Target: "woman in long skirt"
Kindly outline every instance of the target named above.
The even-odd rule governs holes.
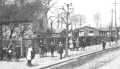
[[[29,45],[27,53],[27,64],[29,65],[33,65],[31,64],[32,58],[32,50],[33,50],[31,45]]]

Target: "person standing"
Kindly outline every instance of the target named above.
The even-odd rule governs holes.
[[[77,38],[76,43],[76,47],[78,51],[79,49],[79,38]]]
[[[84,39],[83,37],[82,44],[82,50],[85,51],[86,43],[85,37]]]
[[[42,43],[43,45],[42,40],[40,40],[39,50],[39,54],[41,58],[43,56],[42,49]]]
[[[104,39],[102,42],[103,50],[105,50],[106,43]]]
[[[69,46],[70,50],[73,50],[73,42],[71,38],[69,41]]]
[[[29,66],[33,65],[31,64],[32,58],[32,53],[33,49],[31,45],[29,45],[27,52],[27,63]]]
[[[18,44],[15,48],[15,53],[16,61],[19,61],[20,55],[20,48]]]
[[[51,50],[51,56],[54,57],[54,54],[55,46],[53,42],[51,42],[50,50],[51,48],[50,52]]]
[[[48,47],[46,43],[42,46],[43,52],[43,57],[47,56],[47,53]]]
[[[59,48],[58,52],[60,55],[60,59],[62,59],[63,49],[63,44],[60,42],[59,41],[58,50]]]
[[[73,48],[75,51],[76,45],[75,39],[74,38],[73,43]]]

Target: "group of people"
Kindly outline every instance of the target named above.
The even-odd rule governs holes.
[[[80,47],[81,49],[81,50],[85,51],[85,48],[87,44],[86,43],[86,39],[82,39],[80,42],[79,39],[74,40],[76,39],[72,40],[71,38],[69,41],[69,48],[72,50],[79,50]],[[101,41],[103,50],[105,50],[106,46],[106,39],[104,39]]]
[[[52,42],[51,43],[49,46],[51,47],[49,47],[50,51],[48,52],[51,52],[51,57],[55,57],[54,56],[55,49],[57,51],[60,57],[61,60],[63,57],[64,45],[63,46],[62,42],[59,42],[57,46]],[[27,57],[27,64],[31,66],[32,65],[31,62],[34,58],[35,56],[35,52],[34,48],[30,45],[29,45],[27,50],[27,54],[26,59]],[[47,49],[45,47],[45,45],[44,47],[41,43],[40,45],[40,49],[39,47],[40,51],[39,54],[40,52],[40,57],[42,55],[43,56],[47,53]]]
[[[20,51],[19,47],[16,46],[15,48],[13,45],[13,43],[11,43],[9,47],[6,49],[2,49],[2,53],[3,55],[1,56],[3,56],[5,53],[9,61],[10,60],[11,60],[13,56],[14,58],[14,55],[16,59],[19,59],[20,57]],[[59,42],[57,45],[53,42],[52,41],[49,45],[49,52],[51,52],[51,56],[54,57],[54,52],[57,51],[60,57],[61,60],[63,58],[64,46],[65,48],[64,44],[61,43],[63,42]],[[30,45],[32,44],[28,45],[26,58],[27,58],[27,63],[28,65],[32,65],[31,62],[34,58],[35,56],[35,51],[32,45]],[[44,56],[47,52],[48,51],[46,47],[43,45],[41,41],[40,42],[40,48],[39,46],[40,52],[39,51],[40,55]],[[79,42],[78,38],[75,42],[75,39],[72,44],[73,44],[73,48],[72,46],[73,49],[76,49],[74,48],[79,49]],[[106,44],[105,40],[104,42],[103,40],[102,43],[103,50],[105,50]],[[84,45],[83,43],[82,49],[83,47],[83,50],[85,46]],[[86,42],[81,42],[84,43],[85,43]],[[0,58],[3,59],[2,57]]]
[[[63,49],[64,51],[64,46],[61,41],[60,43],[59,41],[58,45],[55,45],[54,42],[51,42],[50,47],[51,56],[54,57],[54,54],[55,50],[58,51],[59,55],[60,55],[60,59],[62,59]]]
[[[56,45],[53,41],[49,42],[51,43],[47,45],[42,43],[42,41],[40,41],[39,52],[40,56],[43,57],[47,55],[47,54],[45,53],[50,52],[52,57],[54,57],[54,52],[59,50],[59,47],[62,45],[63,46],[62,42],[60,42],[57,44]]]
[[[81,45],[80,44],[80,43],[79,39],[74,40],[76,39],[72,40],[71,38],[69,41],[69,48],[72,50],[79,50],[80,46],[83,51],[84,50],[85,50],[86,45],[85,42],[86,44],[85,40],[82,40]]]

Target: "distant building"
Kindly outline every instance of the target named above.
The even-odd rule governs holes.
[[[87,26],[85,26],[74,30],[74,32],[80,36],[103,36],[108,37],[112,36],[116,37],[117,36],[116,32],[116,28],[111,28],[113,29],[107,28],[98,28],[100,29],[96,28]],[[120,36],[120,32],[119,30],[119,34]],[[117,29],[120,30],[120,28]],[[79,32],[78,33],[78,31],[79,31]]]
[[[85,26],[78,29],[73,30],[77,32],[74,33],[76,33],[80,36],[98,36],[99,34],[99,30],[95,28],[87,26]],[[78,31],[79,31],[79,32],[78,33]]]

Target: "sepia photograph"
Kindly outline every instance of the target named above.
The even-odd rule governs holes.
[[[120,0],[0,0],[0,69],[120,69],[120,36]]]

